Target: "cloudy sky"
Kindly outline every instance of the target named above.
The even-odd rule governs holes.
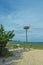
[[[14,30],[15,36],[13,39],[16,40],[20,41],[18,40],[22,41],[25,41],[25,30],[23,29],[25,25],[31,26],[30,27],[30,29],[28,31],[28,41],[31,42],[42,42],[43,40],[43,0],[0,0],[0,24],[3,24],[4,28],[8,31],[10,30]]]

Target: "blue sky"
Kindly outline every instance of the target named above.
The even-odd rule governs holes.
[[[30,29],[28,31],[28,41],[31,42],[42,42],[43,40],[43,0],[0,0],[0,24],[3,24],[4,28],[8,31],[10,30],[14,30],[15,36],[13,39],[16,40],[20,41],[18,40],[23,41],[25,41],[25,30],[22,28],[26,25],[28,25],[29,26],[30,24]]]

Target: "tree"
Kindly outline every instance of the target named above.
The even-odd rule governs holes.
[[[13,34],[14,30],[10,31],[6,32],[8,31],[5,31],[3,25],[1,23],[0,28],[0,53],[2,56],[2,52],[1,54],[3,48],[5,48],[8,41],[10,41],[14,36],[14,32]]]

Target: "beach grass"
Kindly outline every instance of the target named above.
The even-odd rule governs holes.
[[[43,45],[31,45],[31,48],[38,49],[43,49]]]
[[[11,48],[17,48],[17,44],[7,44],[6,47]]]
[[[38,49],[43,49],[43,45],[35,45],[29,44],[25,44],[25,48],[29,48]],[[20,47],[23,47],[23,44],[20,44]]]
[[[38,45],[26,44],[21,44],[23,43],[19,44],[20,49],[21,48],[25,48],[23,47],[28,48],[39,49],[43,49],[43,45]],[[18,48],[17,44],[7,44],[7,47]]]

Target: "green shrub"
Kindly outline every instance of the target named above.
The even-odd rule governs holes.
[[[3,48],[2,51],[1,57],[5,57],[6,58],[10,56],[13,56],[13,54],[10,50],[9,52],[7,48]]]
[[[13,48],[18,48],[17,44],[15,44],[14,43]]]

